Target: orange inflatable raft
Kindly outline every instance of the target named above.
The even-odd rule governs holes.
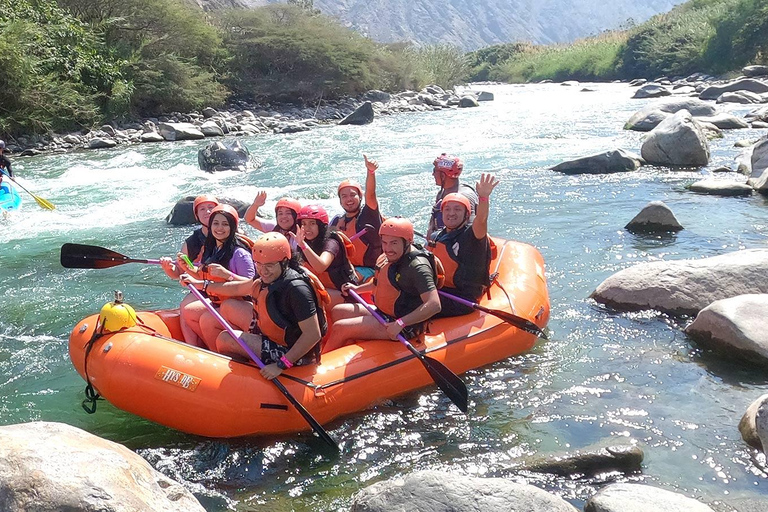
[[[79,374],[85,378],[86,360],[88,380],[100,395],[118,408],[168,427],[196,435],[220,438],[310,431],[309,425],[273,384],[261,377],[256,365],[237,362],[228,357],[176,341],[181,338],[177,310],[137,313],[146,326],[139,325],[99,336],[90,344],[99,315],[88,316],[73,328],[69,345],[70,357]],[[285,370],[280,378],[286,387],[320,423],[326,424],[337,418],[369,407],[386,399],[434,384],[421,362],[401,343],[389,341],[366,341],[323,354],[320,364]],[[491,315],[476,311],[468,315],[431,321],[427,333],[414,345],[458,374],[528,351],[537,338]],[[491,286],[491,298],[484,296],[481,303],[485,307],[511,312],[544,327],[549,319],[549,302],[542,257],[536,249],[525,244],[497,239],[498,256],[490,268],[499,272],[498,285]]]

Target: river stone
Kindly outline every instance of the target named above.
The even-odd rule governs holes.
[[[365,101],[385,103],[384,104],[391,102],[391,94],[380,90],[370,90],[363,94],[362,99]]]
[[[750,166],[748,183],[757,191],[763,193],[768,193],[768,138],[763,138],[752,147],[751,154],[749,161]]]
[[[745,196],[752,195],[754,191],[753,187],[744,183],[734,182],[734,181],[709,178],[708,179],[700,180],[689,185],[688,189],[694,192],[705,194],[721,196]]]
[[[746,114],[745,117],[748,121],[754,122],[755,121],[759,121],[768,122],[768,106],[763,106],[755,109]]]
[[[757,94],[746,91],[734,91],[732,92],[725,92],[716,99],[716,103],[720,104],[723,103],[752,104],[761,103],[761,97]]]
[[[193,204],[196,196],[187,196],[178,200],[166,218],[166,222],[172,225],[186,225],[197,224],[193,211]],[[232,205],[237,210],[240,217],[244,216],[245,212],[250,205],[240,200],[228,198],[216,198],[220,203]]]
[[[467,95],[461,97],[458,104],[459,108],[465,108],[478,107],[479,105],[478,100],[473,96]]]
[[[700,122],[707,122],[712,124],[721,129],[741,129],[749,127],[748,123],[744,120],[728,113],[718,113],[711,116],[697,116],[696,120]]]
[[[632,87],[638,87],[643,85],[647,83],[647,79],[643,78],[638,78],[631,81],[630,81],[628,85]]]
[[[192,140],[204,139],[205,136],[197,127],[190,123],[180,123],[162,122],[157,125],[159,133],[160,133],[166,141]]]
[[[634,171],[641,165],[641,160],[639,156],[630,152],[620,149],[616,149],[605,152],[583,157],[573,160],[563,162],[551,168],[551,170],[568,174],[597,174],[621,172]]]
[[[161,142],[165,140],[162,135],[156,132],[146,132],[141,134],[140,138],[141,142]]]
[[[718,110],[711,104],[695,98],[660,101],[647,106],[634,113],[624,126],[624,129],[638,131],[649,131],[656,127],[659,123],[671,114],[673,114],[681,110],[688,110],[692,116],[701,117],[707,117],[716,115]]]
[[[478,102],[487,101],[493,101],[494,99],[494,94],[490,92],[486,91],[479,91],[477,94],[477,98],[476,98]]]
[[[732,252],[704,259],[650,262],[638,264],[618,272],[604,280],[590,296],[597,301],[619,310],[633,311],[651,309],[677,315],[694,315],[717,300],[752,293],[768,293],[768,281],[764,278],[768,273],[768,249],[752,249]]]
[[[660,84],[654,83],[648,83],[639,88],[634,94],[632,98],[636,99],[653,98],[672,95],[672,92],[668,89]]]
[[[578,510],[562,499],[531,485],[514,483],[503,478],[478,478],[441,471],[428,470],[412,473],[396,478],[375,483],[364,489],[354,496],[351,507],[351,512],[448,512],[513,511],[540,512],[574,512]]]
[[[206,137],[217,136],[223,136],[224,134],[222,129],[216,122],[212,120],[208,120],[200,126],[200,130]]]
[[[758,449],[764,449],[760,438],[758,435],[755,420],[758,410],[762,407],[768,405],[768,394],[764,394],[750,404],[741,419],[738,427],[744,441],[749,445]],[[768,450],[768,446],[766,446],[765,450]]]
[[[198,151],[198,164],[200,169],[209,172],[214,172],[232,170],[245,171],[250,157],[249,149],[238,141],[227,144],[218,141],[209,144]]]
[[[117,142],[112,139],[96,137],[92,139],[87,143],[86,148],[88,149],[92,149],[111,148],[117,146]]]
[[[583,512],[648,512],[653,511],[676,512],[715,512],[709,506],[681,494],[648,485],[638,484],[619,483],[606,486],[588,500]]]
[[[339,125],[362,125],[371,123],[374,119],[374,113],[371,101],[366,101],[352,113],[339,122]]]
[[[742,90],[748,91],[760,94],[761,93],[768,92],[768,84],[758,80],[747,78],[730,82],[723,85],[716,85],[705,88],[699,95],[699,99],[706,100],[712,100],[716,99],[724,93]]]
[[[668,206],[661,201],[652,201],[647,204],[624,228],[631,232],[650,233],[660,233],[675,232],[684,229]]]
[[[122,445],[103,439],[71,426],[52,422],[35,422],[0,427],[0,509],[6,512],[102,511],[115,512],[204,512],[204,508],[184,487],[153,469],[144,459]]]
[[[646,162],[663,165],[682,166],[703,166],[708,164],[710,152],[706,136],[700,125],[695,121],[687,110],[681,110],[666,119],[651,131],[641,147],[641,155]]]
[[[762,65],[750,65],[742,68],[742,74],[748,77],[755,77],[768,75],[768,66]]]
[[[525,464],[524,469],[531,471],[555,474],[560,476],[581,475],[589,476],[614,471],[629,473],[640,471],[644,455],[643,451],[637,446],[620,445],[592,448],[588,448],[571,453],[555,456],[545,460],[529,462]]]
[[[768,332],[765,328],[765,320],[768,316],[768,294],[745,294],[715,301],[700,311],[694,321],[684,330],[689,336],[705,345],[721,349],[726,353],[734,352],[738,355],[742,355],[750,361],[764,364],[768,362]]]

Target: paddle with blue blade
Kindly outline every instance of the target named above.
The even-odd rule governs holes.
[[[403,344],[418,358],[437,385],[462,412],[466,413],[468,409],[468,392],[465,384],[454,372],[438,361],[432,358],[427,356],[418,350],[403,336],[399,333],[398,340]],[[375,310],[356,292],[350,289],[346,292],[363,306],[380,324],[384,325],[388,322]]]

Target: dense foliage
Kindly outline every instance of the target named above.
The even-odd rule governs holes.
[[[535,81],[545,79],[562,80],[566,79],[593,80],[628,79],[642,77],[651,79],[662,76],[684,76],[698,71],[719,74],[738,69],[748,63],[768,63],[768,3],[763,0],[691,0],[667,13],[659,15],[638,26],[577,41],[569,45],[538,46],[532,45],[502,45],[472,53],[473,65],[472,79],[483,80],[488,79],[512,82]]]

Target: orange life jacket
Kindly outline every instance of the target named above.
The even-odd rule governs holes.
[[[410,250],[393,264],[387,260],[386,256],[382,254],[377,262],[374,280],[374,303],[381,311],[392,317],[399,318],[411,312],[422,304],[421,297],[404,293],[399,284],[401,277],[399,270],[402,265],[409,265],[411,261],[417,257],[423,257],[427,259],[432,269],[435,282],[438,289],[443,286],[445,279],[445,271],[441,261],[433,254],[425,250],[417,244],[412,244],[417,250]]]
[[[330,265],[325,271],[317,272],[307,260],[301,264],[316,275],[325,287],[339,290],[342,285],[348,282],[356,285],[358,281],[358,276],[355,272],[349,257],[349,250],[356,250],[349,239],[342,231],[332,230],[329,235],[339,241],[342,247],[340,252],[336,257],[341,259],[341,263],[333,268]]]

